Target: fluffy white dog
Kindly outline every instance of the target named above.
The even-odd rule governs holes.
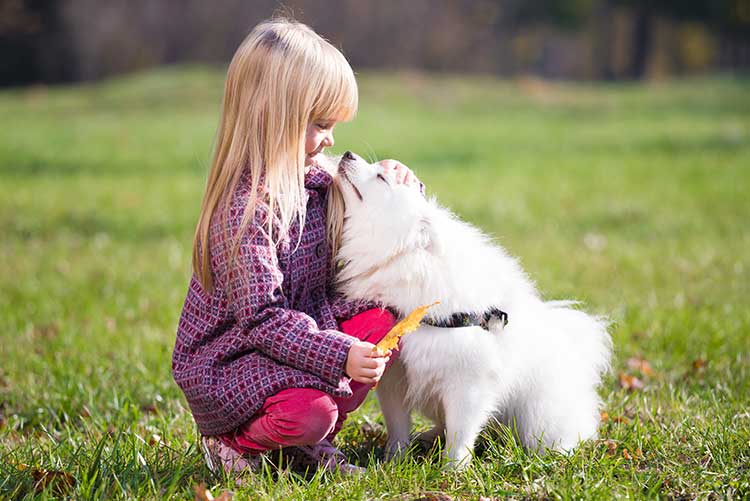
[[[580,440],[595,437],[600,416],[597,387],[610,359],[610,341],[605,321],[570,307],[570,302],[544,302],[516,260],[477,229],[464,222],[413,187],[396,183],[384,169],[347,152],[338,165],[337,186],[343,196],[346,215],[339,257],[344,263],[338,275],[338,287],[347,297],[379,300],[405,314],[417,307],[439,300],[439,304],[430,308],[419,330],[402,337],[399,355],[376,388],[388,431],[387,453],[392,456],[404,450],[410,441],[411,411],[417,409],[436,424],[431,436],[445,433],[445,451],[452,464],[464,465],[482,428],[494,417],[513,428],[525,447],[543,452],[546,447],[564,451],[574,448]]]

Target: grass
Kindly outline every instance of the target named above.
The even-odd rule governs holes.
[[[267,472],[249,477],[244,488],[208,472],[196,448],[196,431],[184,399],[170,376],[170,358],[176,324],[190,273],[190,247],[220,105],[222,72],[199,68],[173,68],[75,87],[7,90],[0,93],[0,345],[0,498],[71,496],[75,498],[192,498],[194,486],[203,482],[216,494],[230,488],[238,498],[319,499],[417,499],[442,494],[456,498],[663,498],[750,497],[750,341],[750,197],[750,81],[727,78],[705,78],[646,85],[572,84],[470,77],[360,74],[361,107],[356,120],[338,127],[335,150],[400,159],[410,166],[443,203],[492,234],[521,260],[547,298],[581,298],[589,310],[612,317],[615,354],[612,371],[600,389],[608,419],[602,423],[600,440],[584,443],[572,456],[527,454],[503,434],[487,434],[471,467],[462,473],[444,472],[435,456],[414,456],[400,465],[376,461],[382,451],[382,420],[374,398],[352,417],[339,438],[349,456],[372,466],[361,480],[318,476],[308,482],[292,475]],[[640,377],[645,387],[630,392],[618,384],[619,373]]]

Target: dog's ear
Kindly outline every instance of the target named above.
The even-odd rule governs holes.
[[[442,253],[442,243],[431,219],[426,216],[420,217],[419,224],[418,237],[417,239],[419,247],[424,249],[433,254],[437,255]]]

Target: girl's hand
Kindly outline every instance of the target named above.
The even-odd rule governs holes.
[[[407,166],[400,162],[392,159],[388,159],[377,162],[385,171],[395,171],[396,183],[399,184],[401,183],[409,185],[418,185],[419,181],[413,172]]]
[[[382,376],[386,365],[390,357],[390,351],[384,356],[380,356],[372,351],[375,346],[371,343],[360,341],[356,341],[350,348],[347,358],[345,371],[347,375],[357,382],[365,384],[374,384],[378,382]]]

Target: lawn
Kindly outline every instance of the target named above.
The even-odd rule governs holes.
[[[357,119],[337,127],[335,152],[350,149],[370,158],[397,158],[411,167],[440,202],[493,235],[521,261],[547,298],[579,298],[588,310],[610,316],[615,350],[612,369],[601,388],[603,419],[599,440],[585,443],[571,456],[527,454],[503,433],[486,433],[471,468],[459,473],[443,470],[436,456],[413,456],[399,464],[381,463],[383,421],[373,397],[350,420],[338,440],[343,450],[370,470],[362,479],[317,476],[311,480],[267,471],[247,477],[245,487],[211,475],[196,448],[196,430],[183,397],[170,376],[170,354],[190,272],[190,248],[220,106],[223,72],[184,66],[72,87],[40,87],[0,92],[0,424],[0,498],[71,496],[75,498],[193,498],[193,487],[203,482],[216,495],[230,488],[237,498],[319,499],[432,499],[527,498],[666,498],[750,497],[750,88],[750,80],[717,77],[648,84],[578,84],[471,77],[365,73],[359,76],[361,105]]]

